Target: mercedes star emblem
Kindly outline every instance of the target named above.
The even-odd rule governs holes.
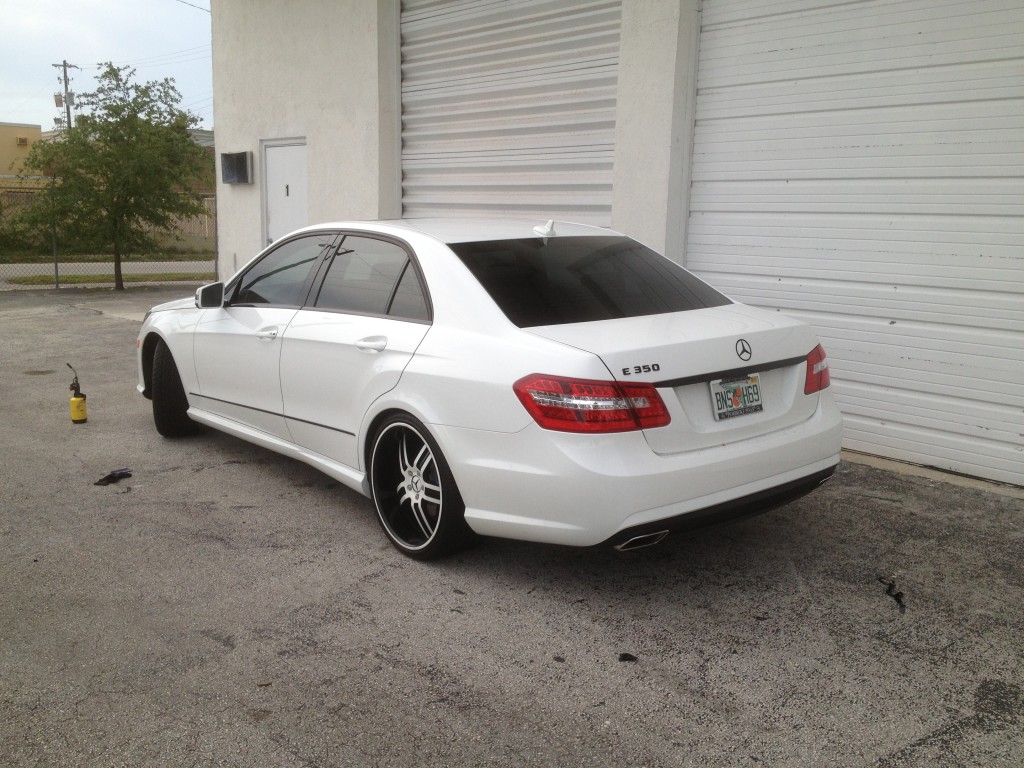
[[[745,362],[750,360],[752,356],[752,349],[748,341],[741,338],[736,343],[735,349],[738,356],[741,360]]]

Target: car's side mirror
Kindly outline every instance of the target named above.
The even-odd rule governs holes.
[[[214,308],[223,306],[224,302],[224,284],[219,281],[214,283],[202,286],[197,290],[195,300],[196,307],[201,308]]]

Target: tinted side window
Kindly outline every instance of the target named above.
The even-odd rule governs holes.
[[[729,299],[681,267],[629,238],[614,236],[539,238],[449,244],[451,248],[473,273],[507,317],[519,327],[573,323],[692,310],[732,303]]]
[[[428,321],[430,317],[429,309],[416,272],[411,262],[408,262],[397,287],[388,315],[415,320]]]
[[[289,241],[268,253],[241,276],[234,295],[231,299],[231,304],[266,304],[286,306],[301,306],[304,300],[310,271],[323,250],[332,242],[334,234],[317,234],[300,237]]]
[[[426,304],[416,273],[405,250],[396,244],[371,238],[347,236],[328,263],[325,275],[313,302],[313,306],[324,309],[382,315],[389,314],[412,319],[427,319]]]

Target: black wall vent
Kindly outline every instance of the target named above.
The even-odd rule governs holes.
[[[221,161],[222,181],[227,184],[248,184],[253,183],[252,158],[252,151],[232,153],[221,153]]]

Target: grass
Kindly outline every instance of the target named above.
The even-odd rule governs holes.
[[[199,282],[216,280],[215,273],[168,273],[128,274],[123,276],[123,282],[128,283],[151,282],[176,282],[180,281]],[[61,286],[91,284],[114,283],[114,274],[104,275],[97,275],[61,275],[60,280]],[[55,282],[52,275],[37,275],[31,276],[7,278],[6,282],[18,285],[45,286],[54,286]]]
[[[212,261],[216,258],[214,251],[210,250],[179,252],[170,251],[148,254],[133,254],[124,259],[123,263],[141,263],[153,261]],[[7,264],[53,263],[53,255],[35,252],[20,251],[14,253],[0,254],[0,265]],[[107,261],[112,262],[114,257],[109,254],[72,254],[60,253],[57,260],[62,263],[94,263]]]

